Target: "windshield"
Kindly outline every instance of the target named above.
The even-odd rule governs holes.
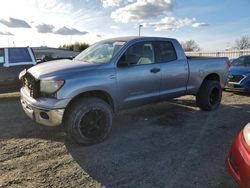
[[[75,60],[87,62],[91,63],[95,63],[102,64],[109,63],[110,61],[116,54],[125,43],[124,41],[103,41],[105,42],[100,42],[92,45],[88,48],[75,57]]]
[[[243,56],[245,57],[240,57],[237,59],[233,60],[233,63],[232,61],[233,66],[250,66],[250,56]]]

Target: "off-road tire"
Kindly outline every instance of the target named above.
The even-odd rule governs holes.
[[[210,80],[205,80],[202,84],[199,91],[196,96],[196,103],[199,108],[205,111],[210,111],[214,110],[218,108],[221,102],[222,94],[222,89],[219,82],[218,81]]]
[[[107,104],[104,100],[97,98],[93,97],[89,97],[84,99],[76,101],[73,105],[68,108],[70,108],[67,112],[64,124],[69,140],[75,142],[80,145],[91,145],[99,143],[106,139],[109,134],[111,130],[112,124],[112,110],[109,104]],[[92,133],[91,137],[89,132],[93,132],[99,130],[98,134]],[[98,122],[98,118],[100,118],[102,122]],[[85,128],[89,126],[89,129]],[[93,128],[91,127],[93,124]],[[97,137],[92,136],[94,135]]]

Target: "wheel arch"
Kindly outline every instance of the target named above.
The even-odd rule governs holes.
[[[202,85],[206,80],[210,80],[217,81],[220,83],[221,80],[219,74],[215,73],[211,73],[207,75],[206,75],[200,85],[199,89],[199,91]]]
[[[64,113],[64,117],[67,113],[67,111],[69,111],[78,101],[84,99],[82,98],[91,97],[95,97],[104,100],[108,104],[110,105],[113,112],[117,111],[116,110],[115,104],[113,99],[109,93],[105,91],[101,90],[90,90],[92,91],[87,91],[80,93],[73,97],[69,103],[67,104],[66,109]]]
[[[220,78],[219,74],[215,73],[211,73],[207,75],[203,80],[203,82],[206,80],[212,80],[220,82]]]

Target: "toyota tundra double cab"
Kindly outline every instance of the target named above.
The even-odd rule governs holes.
[[[178,41],[174,39],[154,37],[122,37],[102,41],[92,45],[77,56],[72,60],[60,60],[60,63],[49,62],[37,65],[27,70],[22,71],[19,76],[22,81],[23,85],[21,89],[21,104],[26,114],[37,123],[49,126],[56,126],[62,124],[65,128],[70,139],[81,145],[90,145],[103,141],[109,134],[111,130],[113,114],[125,109],[170,99],[186,95],[195,95],[197,106],[203,110],[210,111],[216,109],[220,105],[222,94],[222,89],[227,81],[228,67],[228,58],[209,58],[187,57]]]

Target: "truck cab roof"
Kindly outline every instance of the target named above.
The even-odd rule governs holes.
[[[143,36],[124,36],[122,37],[118,37],[105,40],[103,41],[116,41],[114,40],[129,42],[129,41],[138,40],[177,40],[172,38],[159,37]]]

